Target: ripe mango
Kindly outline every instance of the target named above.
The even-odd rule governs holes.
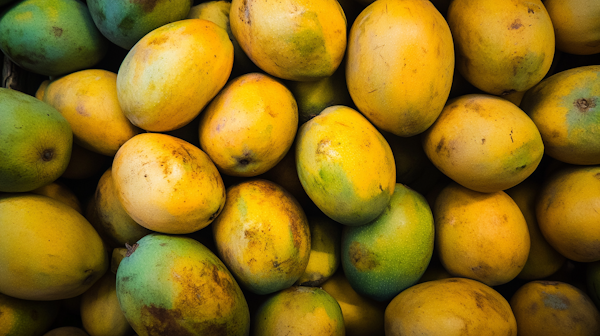
[[[49,329],[58,315],[60,305],[60,301],[38,301],[19,299],[0,293],[0,336],[36,336],[40,335]]]

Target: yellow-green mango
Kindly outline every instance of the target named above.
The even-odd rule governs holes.
[[[270,296],[259,308],[254,319],[253,332],[254,336],[301,335],[310,336],[341,336],[345,335],[343,315],[339,304],[332,296],[322,289],[315,287],[293,286]]]
[[[63,203],[50,197],[26,193],[20,194],[5,194],[0,196],[0,269],[0,292],[18,298],[32,300],[57,300],[70,298],[80,295],[93,285],[108,270],[108,256],[101,238],[88,221],[74,209]]]
[[[275,183],[260,179],[243,181],[228,188],[225,205],[221,213],[211,225],[218,254],[242,286],[253,293],[264,295],[287,288],[294,284],[303,273],[309,261],[311,242],[310,230],[305,213],[292,195]]]
[[[50,328],[58,315],[60,305],[60,301],[39,301],[19,299],[0,293],[0,336],[37,336],[41,335]]]
[[[395,187],[396,172],[394,158],[389,145],[383,136],[367,119],[354,109],[340,105],[327,108],[314,118],[302,125],[297,135],[296,152],[296,162],[298,174],[302,185],[308,195],[321,211],[334,220],[346,225],[360,225],[368,223],[380,215],[388,204]]]
[[[400,292],[416,283],[426,270],[432,255],[434,246],[434,226],[432,212],[424,197],[418,193],[402,184],[397,184],[389,203],[381,215],[371,222],[361,226],[355,227],[345,226],[342,232],[341,254],[342,266],[347,279],[357,293],[381,302],[388,301],[394,298]]]
[[[216,255],[196,240],[181,236],[172,236],[154,233],[146,236],[130,247],[128,255],[122,260],[117,272],[116,291],[120,306],[130,324],[139,336],[157,335],[248,335],[250,327],[250,315],[247,303],[239,286],[227,268]]]

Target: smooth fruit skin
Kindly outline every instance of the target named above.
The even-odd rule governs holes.
[[[515,278],[522,270],[527,260],[530,248],[530,237],[526,221],[518,206],[505,192],[487,193],[476,192],[451,182],[439,194],[432,209],[433,211],[436,234],[435,238],[436,250],[445,269],[454,276],[459,276],[477,280],[490,286],[494,286],[507,283]]]
[[[484,92],[496,95],[504,95],[516,91],[525,91],[541,81],[549,70],[554,56],[555,40],[553,24],[541,0],[458,0],[451,3],[446,17],[455,42],[457,70],[472,84]]]
[[[321,114],[302,125],[298,133],[296,143],[296,165],[301,184],[310,198],[321,211],[334,220],[342,224],[355,226],[365,224],[373,220],[385,209],[394,190],[396,174],[394,158],[389,145],[383,136],[368,120],[355,110],[345,106],[338,105],[326,108]]]
[[[75,210],[62,202],[45,196],[22,193],[0,195],[0,266],[3,270],[0,274],[0,292],[18,298],[30,300],[58,300],[70,298],[80,295],[93,285],[108,270],[108,256],[101,238],[87,220]]]
[[[296,335],[317,336],[341,336],[345,335],[343,315],[339,304],[332,296],[322,289],[314,287],[293,286],[270,296],[259,308],[254,319],[253,335],[258,336]]]
[[[422,133],[434,122],[442,110],[450,92],[454,69],[454,47],[449,27],[445,20],[430,1],[422,0],[385,0],[375,2],[364,9],[356,19],[350,31],[347,50],[346,75],[348,90],[358,109],[377,127],[399,136],[407,137]]]
[[[91,67],[97,63],[105,56],[108,46],[108,42],[96,27],[85,4],[78,0],[26,0],[16,2],[7,7],[0,15],[0,48],[10,59],[23,68],[36,73],[49,76],[56,76]]]
[[[427,156],[440,171],[461,185],[476,191],[489,193],[507,189],[516,185],[524,180],[534,172],[541,161],[544,153],[544,146],[541,135],[533,121],[520,109],[512,103],[501,98],[485,94],[470,94],[450,100],[436,121],[423,135],[422,140],[424,150]]]
[[[519,336],[556,336],[563,335],[592,336],[600,334],[600,313],[590,298],[581,290],[567,283],[555,281],[532,281],[520,287],[513,295],[510,300],[510,304],[516,318]]]
[[[117,195],[125,211],[139,224],[150,230],[164,233],[181,234],[194,232],[207,226],[219,215],[225,203],[225,188],[221,177],[216,167],[207,155],[197,147],[183,140],[169,135],[157,133],[142,133],[131,138],[119,149],[113,161],[112,174]]]
[[[70,159],[73,139],[72,130],[67,120],[53,107],[33,97],[21,92],[0,87],[0,162],[0,191],[7,192],[23,192],[32,190],[55,181],[66,169]]]
[[[161,132],[175,130],[191,122],[217,93],[222,89],[229,77],[233,64],[233,46],[225,30],[212,22],[200,19],[186,19],[167,24],[156,29],[147,34],[130,50],[121,64],[117,76],[117,91],[120,105],[128,119],[135,125],[147,131]]]
[[[19,299],[0,293],[0,335],[5,336],[39,336],[50,328],[58,315],[60,305],[60,301],[36,301]]]
[[[456,335],[472,336],[487,335],[498,335],[517,336],[517,324],[510,306],[506,299],[491,287],[474,280],[462,278],[450,278],[425,282],[411,287],[398,295],[388,305],[385,312],[385,336],[416,335],[445,336]]]
[[[116,289],[121,309],[137,334],[141,336],[155,335],[248,335],[250,326],[250,315],[247,303],[241,290],[232,275],[218,257],[202,244],[190,238],[157,234],[151,234],[143,238],[130,249],[130,253],[121,262],[117,271]]]
[[[544,142],[546,154],[562,162],[579,165],[595,165],[600,164],[600,65],[589,65],[565,70],[543,80],[534,87],[526,92],[520,106],[531,118],[539,130]]]
[[[317,287],[327,281],[337,270],[340,264],[340,250],[342,226],[325,215],[320,214],[308,217],[308,222],[310,231],[311,247],[309,261],[302,275],[295,283],[297,285]]]
[[[190,10],[193,1],[189,0],[164,0],[142,1],[87,0],[87,5],[92,18],[99,30],[108,40],[125,49],[130,49],[144,36],[151,31],[164,25],[172,22],[184,19]]]
[[[342,233],[342,249],[341,256],[344,272],[349,282],[357,293],[381,302],[388,301],[394,298],[397,294],[416,283],[425,271],[433,253],[434,243],[434,229],[433,216],[425,198],[418,193],[404,185],[397,184],[389,204],[382,214],[370,223],[356,227],[345,226]]]
[[[230,14],[230,24],[232,32],[239,44],[251,60],[265,72],[279,78],[298,81],[312,81],[331,76],[341,63],[346,49],[346,20],[343,10],[337,1],[329,0],[287,0],[275,2],[269,2],[254,0],[232,0]]]
[[[536,214],[540,230],[548,242],[560,253],[569,259],[580,262],[592,262],[600,260],[600,214],[596,211],[600,206],[600,166],[570,166],[557,171],[545,180],[536,204]]]
[[[222,212],[211,225],[214,239],[219,256],[234,275],[243,288],[260,295],[272,293],[292,286],[303,273],[309,261],[311,245],[310,231],[307,219],[302,209],[293,196],[280,186],[267,180],[257,179],[242,182],[228,188],[226,202]]]
[[[570,54],[583,55],[590,55],[600,53],[600,20],[597,19],[600,15],[600,2],[583,0],[545,0],[544,5],[552,21],[556,38],[556,49]]]
[[[266,172],[278,163],[283,158],[290,148],[294,140],[298,126],[298,108],[293,95],[284,85],[277,80],[267,75],[260,73],[249,73],[236,78],[229,82],[209,104],[202,113],[199,125],[200,148],[205,151],[222,173],[234,176],[256,176]]]

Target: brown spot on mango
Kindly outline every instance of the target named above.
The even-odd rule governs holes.
[[[516,18],[512,23],[509,28],[509,30],[515,30],[520,28],[524,26],[523,25],[520,19]]]
[[[131,0],[132,3],[137,5],[141,7],[144,12],[152,12],[155,7],[160,0]]]
[[[349,248],[350,260],[352,264],[357,270],[362,271],[366,271],[371,270],[377,267],[379,263],[374,252],[365,247],[357,241],[352,242]]]

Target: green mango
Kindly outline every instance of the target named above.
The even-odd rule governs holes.
[[[106,0],[87,0],[89,10],[94,22],[102,34],[109,40],[115,44],[125,49],[129,50],[144,36],[151,31],[159,27],[172,22],[185,19],[190,10],[193,1],[189,0],[164,0],[142,1]]]
[[[52,106],[22,92],[10,89],[0,88],[0,192],[23,192],[33,190],[52,182],[62,175],[70,161],[73,137],[71,128],[67,120]]]
[[[96,27],[85,4],[78,0],[24,0],[13,3],[5,8],[0,14],[0,50],[19,66],[34,73],[51,76],[57,76],[94,66],[106,55],[109,43]]]
[[[250,315],[248,306],[242,291],[229,271],[217,256],[202,244],[192,238],[153,233],[142,238],[134,246],[129,246],[127,255],[121,262],[117,270],[116,291],[120,306],[127,320],[139,336],[152,335],[249,335]]]

